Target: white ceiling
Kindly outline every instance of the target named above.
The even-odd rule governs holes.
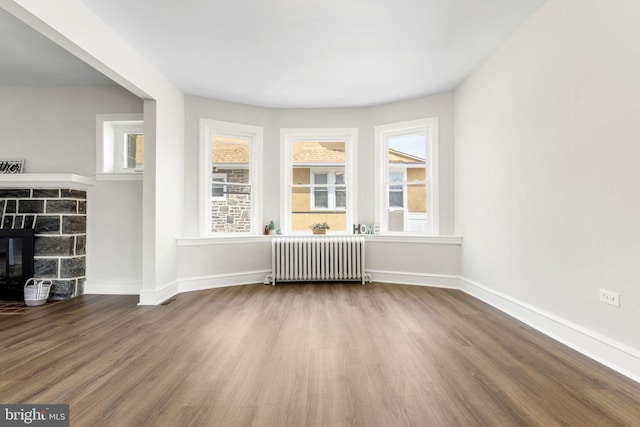
[[[115,85],[115,83],[83,62],[0,8],[0,86],[92,86]]]
[[[454,89],[516,28],[542,4],[545,0],[181,0],[81,0],[171,80],[183,93],[268,107],[335,107],[375,105]],[[27,31],[12,27],[6,29],[26,40],[12,53],[25,63],[40,58],[40,63],[59,65],[54,45],[44,39],[39,42]],[[88,76],[71,61],[67,75]],[[5,23],[0,19],[0,39],[6,40]],[[11,43],[0,42],[0,55],[10,47]],[[31,73],[50,70],[31,66]],[[7,66],[3,60],[0,73],[8,72]]]

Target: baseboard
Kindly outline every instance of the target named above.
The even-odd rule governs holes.
[[[246,272],[203,276],[178,279],[178,286],[179,292],[186,292],[202,290],[216,288],[259,283],[263,283],[266,275],[271,273],[271,269]]]
[[[459,276],[451,275],[416,273],[399,272],[397,271],[371,270],[367,269],[366,272],[370,274],[374,282],[388,283],[403,284],[455,289],[460,289],[460,281]]]
[[[459,289],[468,294],[488,304],[534,328],[540,332],[635,381],[640,383],[640,350],[634,348],[547,312],[466,278],[459,277]]]
[[[138,305],[158,305],[179,293],[179,287],[178,281],[173,281],[166,284],[159,288],[152,290],[142,289],[140,292],[140,299]]]
[[[84,294],[113,295],[139,295],[143,283],[137,281],[125,282],[100,282],[86,281],[84,287]]]

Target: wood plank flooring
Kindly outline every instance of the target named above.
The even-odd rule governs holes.
[[[518,426],[640,426],[640,385],[602,366],[459,291],[377,283],[365,286],[355,284],[284,284],[276,286],[250,285],[181,294],[167,306],[137,307],[137,296],[85,296],[15,316],[0,316],[0,403],[70,403],[71,426]]]

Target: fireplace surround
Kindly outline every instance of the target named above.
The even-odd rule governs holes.
[[[91,179],[77,175],[43,174],[0,175],[0,230],[15,230],[28,229],[33,230],[34,239],[33,248],[33,277],[39,280],[50,279],[53,283],[50,294],[50,299],[67,299],[83,294],[86,275],[86,249],[87,189],[92,183]]]

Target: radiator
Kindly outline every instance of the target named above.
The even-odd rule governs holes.
[[[360,236],[345,236],[343,237],[277,237],[272,239],[272,272],[264,282],[275,285],[277,281],[359,281],[364,284],[369,275],[365,273],[365,238]]]

